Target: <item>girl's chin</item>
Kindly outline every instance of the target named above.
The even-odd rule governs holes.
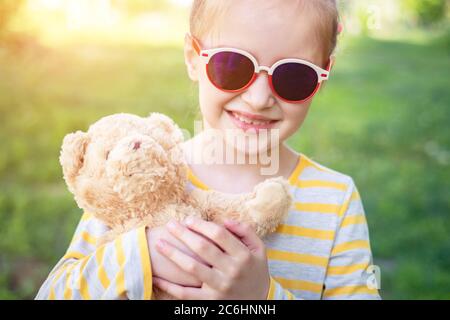
[[[276,121],[271,125],[269,129],[265,128],[257,128],[260,130],[255,130],[252,128],[244,130],[231,120],[229,115],[224,112],[220,120],[213,125],[206,126],[204,133],[209,142],[212,136],[216,137],[213,140],[217,142],[217,138],[225,144],[222,144],[223,150],[246,155],[255,155],[259,154],[264,156],[272,149],[278,146],[280,142],[280,129],[282,121]],[[216,145],[215,147],[220,147]]]
[[[264,156],[268,154],[269,150],[275,148],[279,143],[278,137],[275,137],[268,135],[253,134],[249,135],[243,133],[235,135],[226,135],[224,139],[226,146],[226,150],[234,150],[232,151],[239,154],[252,155],[256,155],[258,154]]]

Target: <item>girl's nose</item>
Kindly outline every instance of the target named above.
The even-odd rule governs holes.
[[[241,95],[242,99],[252,108],[255,110],[260,110],[272,107],[275,103],[275,99],[269,84],[269,77],[266,71],[261,71],[256,77],[254,81]]]

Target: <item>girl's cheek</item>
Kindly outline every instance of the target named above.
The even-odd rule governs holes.
[[[204,78],[203,81],[199,83],[199,101],[202,117],[207,120],[210,125],[214,125],[215,122],[217,122],[220,111],[220,102],[219,95],[216,88],[211,88],[209,84],[204,82]]]
[[[224,107],[227,101],[220,97],[221,93],[212,93],[204,96],[200,104],[201,111],[203,119],[206,119],[211,126],[216,127],[219,123],[221,117],[224,111]]]
[[[292,135],[300,128],[304,121],[307,115],[311,102],[307,102],[302,104],[294,104],[284,105],[281,107],[283,111],[283,119],[282,129],[280,135],[283,140],[286,139]]]
[[[236,97],[236,94],[228,93],[219,90],[209,83],[202,83],[200,88],[199,95],[201,112],[204,119],[207,120],[209,125],[214,128],[219,129],[228,116],[225,111],[225,108],[228,103]]]

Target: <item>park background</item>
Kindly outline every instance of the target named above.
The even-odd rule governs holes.
[[[181,127],[193,131],[193,121],[198,115],[197,87],[190,82],[185,69],[182,47],[188,24],[190,0],[0,0],[0,299],[32,299],[49,272],[66,250],[81,214],[63,181],[58,158],[62,139],[69,132],[87,129],[89,124],[106,115],[118,112],[129,112],[144,116],[153,111],[163,112],[174,118]],[[330,80],[315,100],[304,126],[288,141],[292,147],[324,165],[352,176],[362,196],[369,226],[374,261],[381,269],[381,294],[384,299],[450,299],[450,76],[450,45],[449,0],[341,0],[340,5],[344,31],[339,40],[336,65]]]

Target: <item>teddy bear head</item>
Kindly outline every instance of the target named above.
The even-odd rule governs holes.
[[[117,224],[122,215],[123,220],[130,218],[130,214],[136,217],[152,210],[157,210],[160,205],[183,194],[186,180],[186,168],[181,147],[183,140],[183,134],[176,124],[167,116],[157,113],[152,113],[149,117],[145,118],[130,114],[121,113],[104,117],[89,127],[87,132],[79,131],[69,134],[64,138],[60,156],[60,161],[63,171],[64,178],[79,207],[88,212],[92,213],[110,225]]]

